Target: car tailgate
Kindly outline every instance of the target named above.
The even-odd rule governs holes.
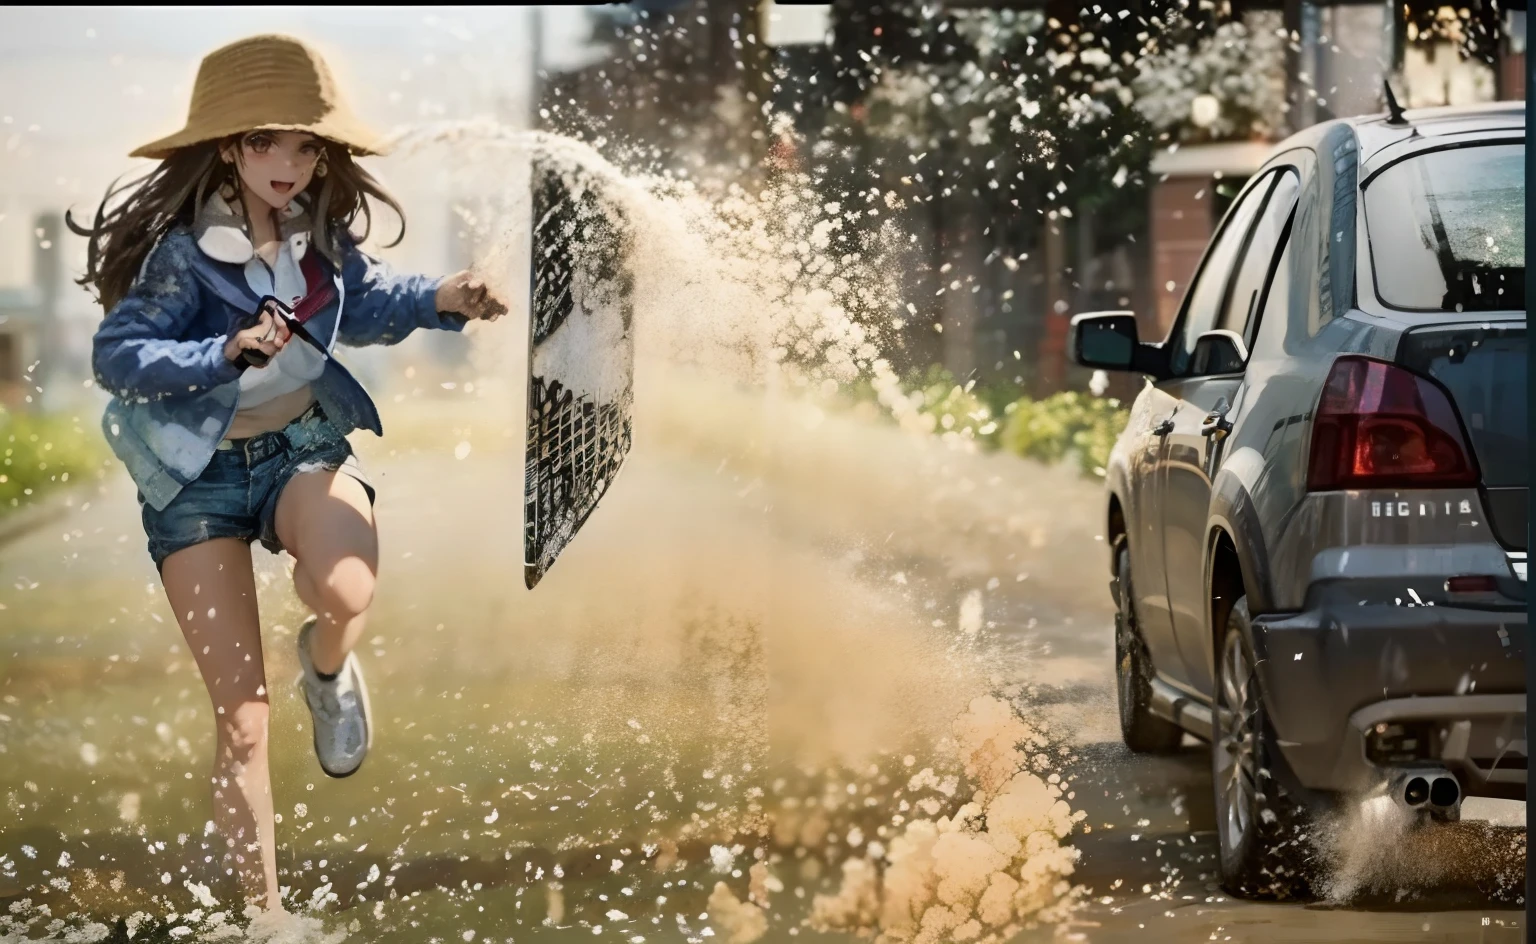
[[[1499,543],[1509,550],[1525,551],[1527,543],[1528,471],[1527,331],[1525,321],[1460,323],[1414,329],[1406,335],[1399,350],[1398,361],[1409,368],[1434,378],[1448,389],[1459,412],[1481,470],[1484,501],[1489,522]]]

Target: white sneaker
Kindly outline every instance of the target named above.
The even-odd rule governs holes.
[[[317,620],[312,616],[299,631],[297,643],[301,673],[299,681],[314,723],[314,745],[320,765],[327,775],[337,778],[349,776],[360,767],[371,744],[371,726],[368,720],[368,697],[358,658],[350,652],[333,682],[322,680],[311,662],[309,651],[309,639]]]

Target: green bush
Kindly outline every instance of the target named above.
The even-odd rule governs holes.
[[[1001,407],[1017,396],[1017,390],[1006,393],[977,387],[973,381],[962,385],[946,368],[934,364],[925,370],[910,373],[898,385],[919,414],[929,418],[929,430],[938,434],[952,432],[990,447],[995,447],[996,433],[1000,426]],[[846,406],[857,408],[866,404],[878,405],[878,397],[871,378],[861,375],[857,380],[838,386],[838,399]],[[890,420],[890,411],[881,406],[877,415]]]
[[[908,386],[919,395],[918,412],[932,418],[932,431],[941,434],[948,432],[990,444],[999,426],[993,411],[975,389],[973,383],[960,384],[948,370],[936,365],[926,372],[917,383]]]
[[[981,386],[972,383],[960,384],[947,369],[937,365],[909,375],[901,385],[920,413],[932,418],[931,430],[936,433],[952,432],[975,441],[985,448],[1001,448],[1018,455],[1050,463],[1073,459],[1084,474],[1102,476],[1115,441],[1126,424],[1128,413],[1118,400],[1101,398],[1078,392],[1063,392],[1038,401],[1021,395],[1018,387],[1008,384]],[[872,383],[862,376],[856,382],[839,387],[839,394],[848,405],[873,404],[877,400]],[[889,417],[883,408],[878,415]]]
[[[51,489],[101,475],[107,452],[99,430],[76,416],[17,414],[0,408],[0,516],[32,503]]]
[[[1000,435],[1000,446],[1013,453],[1047,462],[1058,462],[1073,455],[1084,474],[1103,476],[1114,441],[1125,427],[1128,415],[1117,400],[1100,398],[1076,392],[1063,392],[1038,401],[1025,398],[1016,401],[1005,410],[1007,418]]]

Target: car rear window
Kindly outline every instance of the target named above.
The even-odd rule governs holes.
[[[1365,195],[1367,231],[1378,298],[1393,308],[1422,311],[1473,312],[1524,309],[1525,229],[1524,143],[1500,143],[1425,152],[1389,166],[1366,184]]]

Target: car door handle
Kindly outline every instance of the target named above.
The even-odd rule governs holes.
[[[1207,416],[1202,425],[1201,435],[1205,437],[1220,440],[1225,438],[1232,430],[1232,423],[1226,419],[1225,414],[1212,413]]]
[[[1230,408],[1224,397],[1211,412],[1207,414],[1202,423],[1201,436],[1219,441],[1225,438],[1232,430],[1232,422],[1226,418]]]
[[[1175,424],[1173,418],[1169,417],[1152,427],[1151,432],[1154,436],[1162,437],[1171,434],[1175,428]]]

